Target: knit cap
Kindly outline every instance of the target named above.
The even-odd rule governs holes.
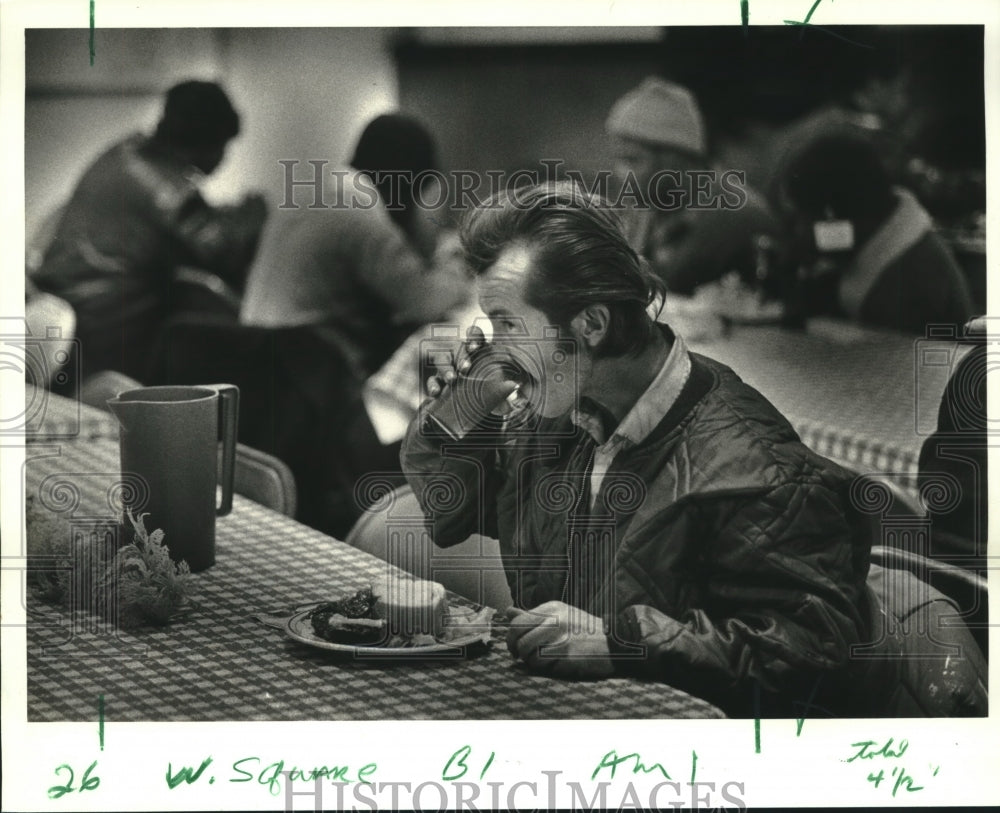
[[[637,140],[655,146],[683,149],[696,155],[703,155],[706,151],[705,130],[701,115],[694,97],[686,88],[657,77],[648,77],[636,88],[628,92],[614,104],[606,122],[607,131],[613,135]]]

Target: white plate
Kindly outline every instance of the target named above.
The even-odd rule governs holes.
[[[310,618],[315,606],[297,613],[287,620],[285,627],[286,634],[294,640],[304,644],[325,650],[368,657],[381,658],[417,657],[437,653],[454,652],[476,643],[485,644],[487,635],[481,632],[464,636],[448,641],[439,641],[435,644],[403,647],[390,647],[367,645],[356,645],[336,643],[320,637],[313,630]]]

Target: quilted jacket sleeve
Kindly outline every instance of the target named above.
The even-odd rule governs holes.
[[[461,543],[474,533],[497,537],[496,498],[500,477],[496,463],[497,452],[487,444],[476,444],[474,432],[466,440],[457,442],[432,431],[422,419],[423,410],[411,424],[403,441],[400,455],[402,469],[422,508],[432,537],[437,545],[447,547]]]
[[[867,568],[866,537],[846,513],[842,497],[822,484],[785,483],[758,495],[721,506],[710,500],[692,510],[725,516],[710,539],[705,539],[698,565],[701,596],[673,617],[649,605],[629,606],[620,615],[619,637],[646,647],[642,668],[658,679],[712,700],[734,715],[773,714],[790,714],[798,702],[817,702],[817,686],[830,690],[843,676],[852,645],[864,639],[864,581]]]

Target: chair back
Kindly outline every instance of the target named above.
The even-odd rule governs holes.
[[[984,558],[974,555],[970,542],[941,529],[941,515],[933,509],[943,505],[950,510],[962,511],[943,477],[936,484],[927,475],[916,492],[900,485],[901,475],[882,474],[858,474],[851,488],[851,501],[863,512],[877,516],[875,544],[871,550],[871,562],[884,567],[905,570],[938,589],[957,605],[960,616],[985,654],[988,647],[988,597]]]
[[[276,457],[243,444],[237,444],[234,483],[234,492],[250,499],[259,504],[290,517],[295,517],[297,503],[297,491],[294,477],[288,466]],[[221,448],[220,451],[220,464],[218,469],[221,477]]]
[[[877,598],[878,613],[873,617],[876,642],[861,646],[855,657],[879,657],[892,676],[884,675],[882,681],[889,692],[886,708],[873,710],[869,716],[932,717],[985,716],[988,712],[988,667],[986,659],[967,627],[962,623],[955,603],[945,595],[906,569],[885,568],[873,563],[868,576],[868,585]],[[869,691],[871,687],[859,687],[860,692]]]
[[[943,626],[966,627],[984,655],[988,655],[988,635],[989,627],[988,604],[988,584],[986,579],[977,573],[944,561],[899,548],[878,545],[873,547],[871,557],[872,563],[884,568],[908,571],[921,581],[941,592],[954,603],[955,612],[943,619]]]
[[[361,514],[354,500],[355,480],[368,471],[399,471],[398,449],[381,446],[368,419],[361,396],[362,384],[335,342],[313,327],[265,328],[234,324],[224,321],[176,317],[165,326],[148,375],[151,384],[199,384],[225,381],[241,388],[240,441],[282,460],[292,470],[298,490],[297,520],[341,539]]]
[[[386,491],[362,515],[346,537],[347,543],[398,566],[420,578],[438,582],[451,591],[480,604],[502,611],[513,604],[501,559],[498,540],[475,534],[458,545],[443,548],[435,544],[431,538],[422,510],[412,489],[407,485]]]

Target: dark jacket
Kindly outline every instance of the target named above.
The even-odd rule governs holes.
[[[895,191],[897,203],[892,212],[866,240],[844,260],[843,266],[801,282],[804,315],[827,314],[850,318],[861,323],[924,335],[929,324],[940,323],[962,325],[972,316],[973,306],[968,283],[950,250],[933,228],[932,220],[913,195],[903,188]]]
[[[886,713],[872,688],[891,681],[892,663],[850,660],[850,646],[869,640],[879,602],[866,585],[872,536],[870,517],[852,509],[849,493],[852,475],[806,448],[784,417],[726,366],[693,354],[692,372],[677,401],[645,441],[617,455],[603,482],[592,513],[578,510],[589,504],[586,473],[594,441],[564,418],[546,424],[530,438],[507,441],[498,449],[471,437],[441,455],[441,441],[415,421],[403,446],[403,467],[430,521],[435,542],[447,547],[479,531],[499,538],[514,602],[528,609],[548,600],[565,600],[613,622],[610,643],[621,671],[648,675],[713,701],[733,715],[798,716]]]

